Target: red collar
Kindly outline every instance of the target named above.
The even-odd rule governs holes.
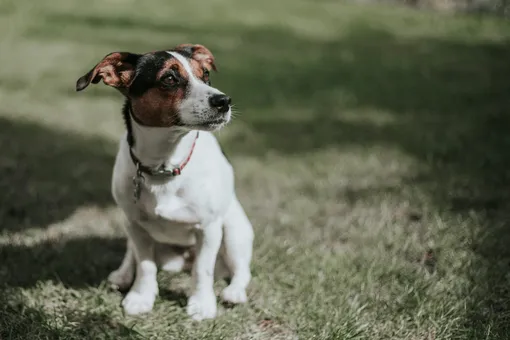
[[[137,203],[140,198],[142,185],[145,179],[143,175],[144,173],[150,176],[159,177],[172,177],[180,175],[182,171],[189,161],[191,157],[195,147],[196,141],[199,135],[198,130],[192,145],[192,147],[188,156],[180,165],[172,169],[166,169],[164,164],[154,169],[143,165],[140,161],[134,154],[130,146],[129,148],[130,155],[136,167],[136,173],[133,177],[134,198],[134,202]]]
[[[186,159],[178,166],[171,169],[166,169],[165,165],[163,164],[155,168],[151,168],[142,164],[141,162],[134,154],[131,147],[129,149],[130,155],[135,166],[137,170],[137,177],[143,177],[142,173],[150,176],[161,177],[171,177],[180,175],[182,171],[189,161],[193,153],[197,140],[199,136],[198,130],[192,145],[191,149]]]

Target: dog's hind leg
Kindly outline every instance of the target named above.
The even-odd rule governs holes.
[[[111,273],[108,277],[108,281],[116,288],[122,291],[126,290],[132,285],[134,278],[136,266],[136,263],[133,250],[133,247],[130,241],[128,239],[126,247],[126,251],[122,262],[119,268]]]
[[[228,287],[225,288],[222,293],[222,298],[225,302],[236,303],[242,303],[247,302],[246,289],[251,279],[250,264],[252,255],[253,241],[254,235],[252,226],[244,211],[244,210],[235,195],[224,219],[224,233],[223,242],[225,253],[224,259],[232,275],[232,279]]]

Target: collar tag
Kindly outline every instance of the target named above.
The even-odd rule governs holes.
[[[145,179],[141,171],[137,165],[137,170],[135,176],[133,176],[133,180],[134,190],[133,194],[134,196],[134,203],[137,203],[140,198],[141,194],[142,185]]]

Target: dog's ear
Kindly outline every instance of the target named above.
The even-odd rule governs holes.
[[[76,91],[80,91],[86,88],[90,83],[97,84],[102,79],[105,84],[119,89],[126,88],[130,85],[134,78],[136,65],[140,55],[126,52],[113,52],[104,57],[95,67],[86,74],[78,79],[76,85]]]
[[[188,55],[200,63],[200,65],[210,71],[211,70],[217,71],[214,57],[209,49],[202,45],[198,44],[180,44],[175,49],[180,52],[183,52],[183,54]]]

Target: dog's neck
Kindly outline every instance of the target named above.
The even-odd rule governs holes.
[[[189,156],[198,133],[197,131],[192,131],[179,127],[153,127],[145,126],[137,122],[134,118],[129,105],[126,105],[127,112],[124,112],[124,117],[128,131],[128,141],[133,153],[144,166],[152,168],[156,168],[163,165],[168,169],[179,167]]]

